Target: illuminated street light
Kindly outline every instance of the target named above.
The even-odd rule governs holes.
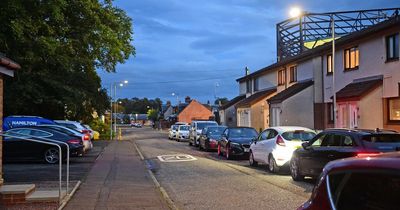
[[[113,114],[113,102],[117,102],[116,100],[117,96],[117,86],[122,87],[125,85],[123,84],[128,84],[128,80],[123,80],[125,81],[115,82],[111,83],[110,88],[110,94],[111,98],[110,102],[111,104],[110,121],[110,140],[112,140],[113,130],[112,124],[113,122],[112,116]],[[114,121],[114,133],[116,133],[116,128],[117,118],[116,113],[117,115],[117,107],[115,104],[114,109],[114,114],[115,112]],[[114,92],[114,97],[112,95]],[[114,98],[114,101],[113,100]]]
[[[302,13],[302,9],[301,11],[300,7],[292,7],[289,12],[290,17],[292,18],[299,17]]]

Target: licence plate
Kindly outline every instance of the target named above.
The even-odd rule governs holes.
[[[249,152],[249,148],[244,148],[244,152]]]

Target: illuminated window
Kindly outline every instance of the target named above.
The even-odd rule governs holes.
[[[296,82],[297,80],[297,66],[291,66],[289,70],[290,74],[289,77],[289,81],[292,82]]]
[[[351,70],[358,69],[359,65],[359,51],[358,47],[351,47],[353,48],[346,49],[344,52],[344,62],[345,70]]]
[[[330,54],[331,55],[327,55],[327,74],[331,74],[333,73],[332,62],[332,55]]]
[[[392,121],[400,121],[400,98],[397,98],[393,99],[389,99],[388,106],[389,116],[389,120]]]
[[[386,47],[387,59],[388,61],[396,59],[396,61],[399,57],[399,35],[398,33],[387,37],[386,38]]]
[[[284,85],[286,81],[285,78],[285,70],[283,69],[281,70],[279,70],[278,73],[278,85]]]

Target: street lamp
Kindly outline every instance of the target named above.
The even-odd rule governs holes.
[[[332,71],[332,87],[333,101],[334,123],[334,127],[336,127],[336,114],[337,110],[336,103],[335,79],[335,38],[336,40],[335,33],[335,23],[334,14],[314,13],[312,14],[319,15],[323,15],[328,16],[330,17],[331,25],[331,34],[332,42],[331,40],[332,46],[332,59],[331,63]],[[289,13],[292,19],[298,17],[300,22],[300,28],[303,28],[302,27],[302,17],[308,13],[303,11],[298,7],[294,7],[292,8],[291,8]],[[302,30],[300,29],[300,33],[302,33]],[[302,34],[299,35],[302,36]],[[302,45],[301,48],[303,47]]]
[[[125,81],[116,82],[112,82],[110,85],[110,94],[111,98],[110,102],[111,106],[110,119],[110,140],[112,140],[113,130],[112,124],[113,122],[113,115],[112,117],[113,109],[113,99],[114,99],[116,103],[117,90],[117,86],[122,87],[127,84],[128,84],[128,80],[123,80]],[[117,118],[116,113],[117,115],[117,103],[114,107],[114,133],[116,133],[116,128]],[[114,97],[112,96],[113,90],[114,87]]]

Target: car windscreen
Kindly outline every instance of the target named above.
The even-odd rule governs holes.
[[[256,132],[255,129],[251,128],[231,128],[229,131],[229,138],[253,138],[258,136],[257,130]]]
[[[198,123],[197,125],[197,129],[200,130],[201,130],[206,127],[210,126],[214,126],[218,124],[214,123]]]
[[[178,125],[173,125],[172,128],[172,130],[177,130],[178,129]]]
[[[400,196],[400,176],[398,172],[394,171],[384,171],[370,172],[368,171],[348,173],[338,173],[330,175],[329,176],[330,197],[332,198],[332,202],[336,209],[369,210],[382,209],[382,210],[391,209],[399,209],[400,203],[399,194]]]
[[[189,126],[180,126],[180,130],[187,131],[189,130]]]
[[[283,133],[282,136],[285,140],[293,140],[308,141],[315,137],[316,134],[314,132],[301,130],[296,130],[294,131],[288,131]]]
[[[400,134],[393,133],[389,133],[383,134],[384,133],[380,134],[371,134],[362,136],[362,139],[365,146],[369,148],[379,149],[386,150],[397,150],[398,147],[400,147]]]
[[[207,132],[208,135],[213,136],[221,135],[226,128],[227,127],[208,127]]]

